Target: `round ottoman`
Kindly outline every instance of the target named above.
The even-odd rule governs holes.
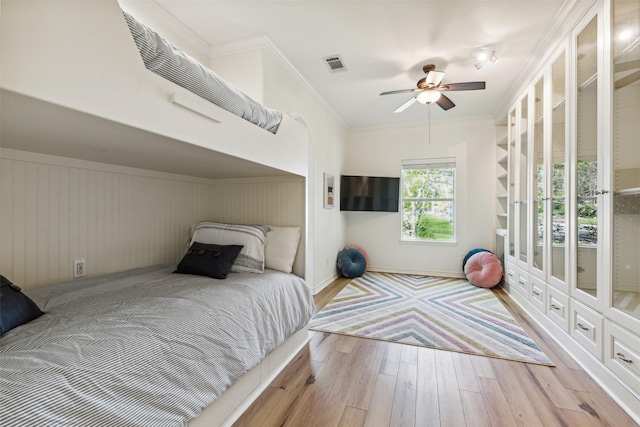
[[[366,263],[365,271],[367,271],[370,265],[370,263],[368,255],[366,251],[361,247],[357,245],[347,245],[346,248],[353,248],[357,250],[364,256]]]
[[[362,276],[366,269],[366,260],[364,256],[361,252],[354,248],[346,247],[338,254],[337,263],[337,269],[344,277],[351,278]]]
[[[491,251],[479,251],[469,256],[464,265],[464,273],[468,281],[472,284],[479,287],[490,288],[499,284],[502,279],[503,272],[501,263],[497,256],[490,252]]]

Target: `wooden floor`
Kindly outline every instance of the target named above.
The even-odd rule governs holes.
[[[549,367],[327,333],[311,332],[311,341],[294,359],[271,385],[234,425],[234,427],[287,426],[297,427],[366,426],[527,426],[580,426],[638,426],[568,355],[526,317],[500,288],[497,293],[521,325],[555,363],[557,367]],[[315,298],[319,311],[349,281],[339,278]]]

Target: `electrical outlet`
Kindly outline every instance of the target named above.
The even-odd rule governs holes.
[[[77,278],[86,276],[86,259],[77,259],[73,261],[73,278]]]

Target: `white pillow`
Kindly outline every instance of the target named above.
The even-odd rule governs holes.
[[[301,236],[301,227],[284,227],[268,226],[271,230],[266,234],[265,255],[265,267],[271,269],[291,273]]]
[[[265,245],[266,235],[270,228],[263,225],[248,225],[228,224],[202,221],[196,226],[191,240],[190,245],[196,242],[208,244],[229,245],[242,245],[243,247],[236,259],[231,269],[232,272],[246,272],[263,273],[265,265]]]

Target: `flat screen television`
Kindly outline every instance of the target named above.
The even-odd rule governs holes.
[[[340,211],[369,211],[392,212],[398,212],[399,200],[400,178],[342,175],[340,189]]]

